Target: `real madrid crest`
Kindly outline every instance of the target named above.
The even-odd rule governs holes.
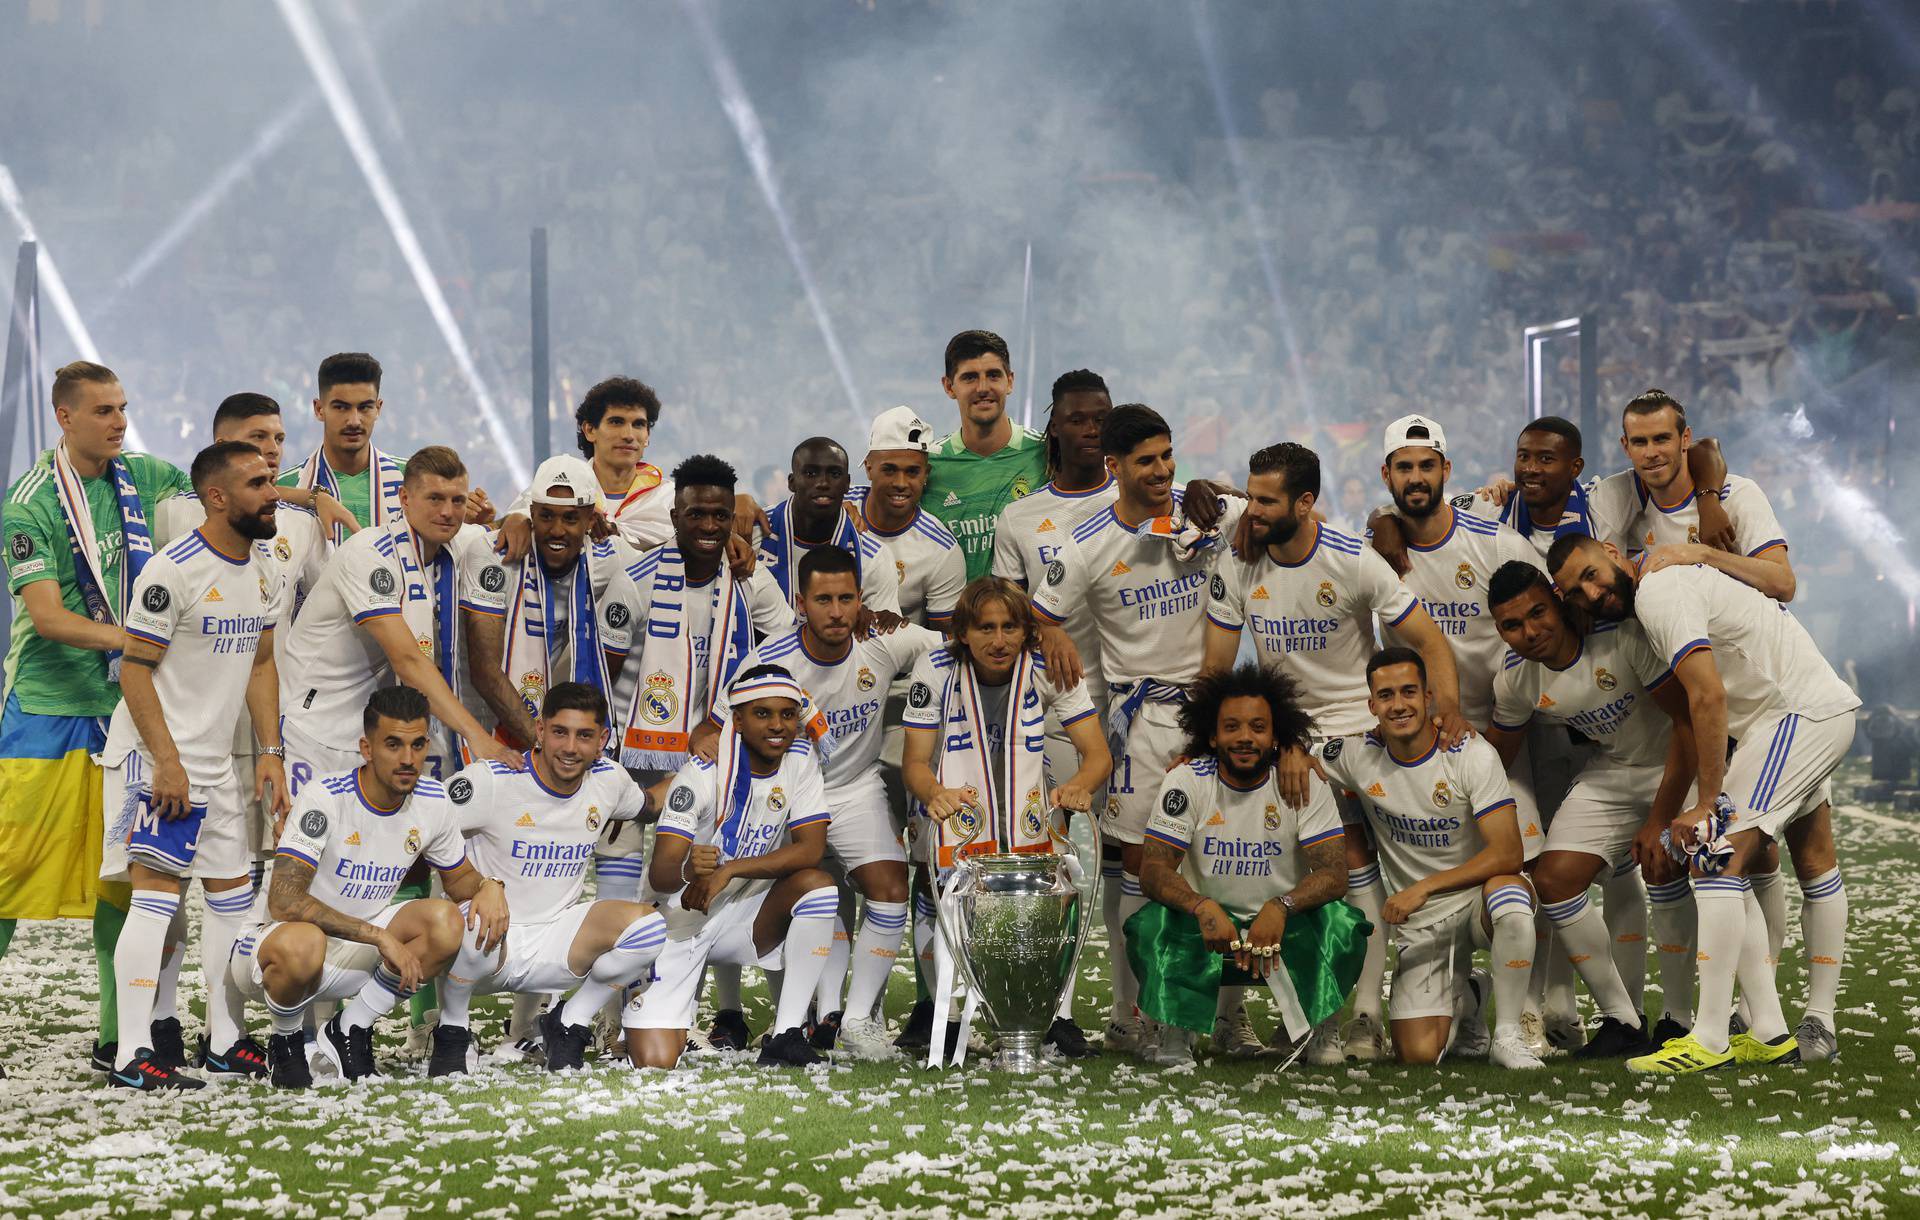
[[[783,811],[788,803],[783,787],[775,786],[770,791],[767,797],[766,806],[769,812],[778,814]]]
[[[434,645],[430,637],[417,637],[417,644],[424,655],[430,659],[434,657]]]
[[[259,573],[259,591],[262,603],[270,602],[271,598],[268,581],[264,573]]]
[[[1330,581],[1321,581],[1316,596],[1317,603],[1324,608],[1332,608],[1335,604],[1336,598],[1334,588]]]
[[[586,815],[586,825],[591,830],[597,831],[602,823],[602,817],[597,805],[589,805]]]
[[[1438,807],[1446,807],[1452,799],[1450,787],[1446,781],[1442,780],[1435,784],[1432,794],[1433,803]]]
[[[538,709],[542,700],[546,680],[544,675],[537,671],[528,671],[519,677],[518,691],[521,697],[531,708]]]
[[[674,720],[679,710],[679,701],[674,689],[674,679],[663,671],[657,671],[645,678],[643,691],[641,695],[642,715],[648,722],[658,725],[664,725]]]
[[[1596,683],[1601,690],[1609,692],[1613,691],[1618,685],[1618,680],[1604,668],[1596,668],[1595,673]]]
[[[906,565],[903,561],[896,559],[895,562],[896,571],[898,580],[904,584],[906,577]]]
[[[1038,788],[1033,788],[1028,791],[1022,817],[1023,828],[1028,839],[1040,839],[1044,831],[1041,807],[1041,795]]]
[[[411,827],[405,841],[405,852],[410,855],[417,855],[421,850],[422,844],[421,833],[418,827]]]
[[[1269,832],[1277,831],[1282,823],[1278,806],[1274,804],[1268,804],[1264,811],[1263,822],[1265,829]]]
[[[876,675],[867,667],[863,666],[857,671],[856,684],[860,691],[871,691],[877,683]]]
[[[1687,540],[1689,544],[1697,544],[1699,541],[1699,531],[1697,525],[1689,525],[1687,532]]]
[[[292,557],[292,549],[289,539],[282,537],[275,540],[273,546],[273,555],[282,562],[289,562]]]
[[[1475,582],[1475,577],[1470,564],[1464,562],[1458,565],[1454,578],[1455,584],[1462,589],[1471,589]]]

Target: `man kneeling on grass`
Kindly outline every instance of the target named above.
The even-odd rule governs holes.
[[[728,690],[730,717],[717,743],[714,763],[693,756],[674,777],[657,830],[646,897],[667,915],[668,937],[646,991],[622,1011],[628,1051],[635,1067],[671,1067],[678,1061],[696,1013],[699,984],[710,961],[784,971],[774,1025],[761,1050],[761,1064],[804,1066],[821,1061],[802,1025],[831,948],[839,891],[820,867],[830,819],[822,775],[803,714],[804,693],[786,668],[766,664],[743,671]]]
[[[1307,742],[1311,719],[1300,709],[1290,677],[1244,666],[1199,679],[1179,714],[1189,760],[1167,773],[1145,835],[1142,889],[1153,902],[1127,922],[1128,951],[1141,984],[1140,1009],[1162,1025],[1155,1061],[1169,1066],[1192,1062],[1195,1031],[1212,1030],[1222,988],[1264,981],[1272,989],[1288,1041],[1297,1042],[1324,1022],[1328,1031],[1308,1048],[1315,1061],[1341,1062],[1342,1054],[1332,1023],[1360,971],[1370,925],[1341,900],[1347,886],[1341,821],[1330,788],[1314,778],[1307,807],[1296,812],[1280,794],[1275,763],[1282,748]]]

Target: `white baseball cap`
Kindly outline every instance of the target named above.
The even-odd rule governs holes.
[[[1446,452],[1446,441],[1444,431],[1438,423],[1426,417],[1418,415],[1407,415],[1392,422],[1386,427],[1383,458],[1390,458],[1398,449],[1411,446],[1428,447],[1444,456]]]
[[[887,409],[875,419],[870,432],[869,452],[901,450],[929,451],[932,443],[932,430],[910,406],[902,405]]]
[[[603,500],[598,479],[589,463],[583,457],[563,454],[548,458],[536,469],[531,486],[531,503],[562,507],[601,507]],[[556,493],[555,488],[565,489]]]

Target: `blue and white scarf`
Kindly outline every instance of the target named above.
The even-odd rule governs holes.
[[[1052,849],[1050,792],[1045,767],[1044,707],[1038,690],[1045,673],[1037,652],[1021,653],[1009,678],[1005,725],[989,725],[975,670],[969,657],[956,657],[938,694],[941,729],[933,767],[942,788],[973,788],[980,794],[978,806],[961,811],[939,830],[939,868],[951,867],[955,846],[985,820],[966,854],[1046,851]]]
[[[532,716],[539,717],[541,700],[556,680],[551,668],[553,645],[548,633],[555,620],[555,586],[536,554],[529,553],[522,561],[517,593],[508,608],[504,669]],[[588,544],[582,548],[572,571],[570,597],[564,615],[569,637],[571,671],[558,680],[585,683],[607,696],[611,690],[594,597]],[[621,737],[616,726],[608,741],[616,748]]]
[[[708,588],[688,590],[684,557],[676,545],[668,544],[649,554],[657,557],[647,595],[646,635],[637,649],[639,669],[633,700],[626,716],[621,762],[632,769],[675,770],[686,761],[691,730],[708,717],[720,692],[726,689],[753,643],[746,589],[735,580],[728,565],[722,562]],[[705,696],[698,708],[691,707],[696,646],[685,625],[688,596],[712,598],[711,638],[708,649]],[[637,583],[645,576],[645,559],[627,570]]]
[[[120,510],[123,561],[115,597],[107,596],[108,570],[102,556],[84,483],[73,467],[63,440],[51,455],[56,487],[73,554],[76,583],[89,617],[98,624],[123,624],[133,587],[154,550],[148,521],[127,462],[121,455],[110,460],[106,473],[111,477]],[[106,653],[109,681],[118,682],[122,652],[117,648]]]
[[[1549,532],[1554,539],[1569,536],[1594,537],[1591,513],[1585,488],[1576,482],[1570,491],[1558,522]],[[1508,497],[1500,512],[1500,519],[1522,535],[1531,539],[1535,533],[1548,528],[1535,523],[1517,488]]]
[[[399,494],[404,483],[405,465],[399,460],[370,447],[369,470],[370,474],[369,503],[373,520],[360,525],[378,527],[404,518]],[[318,448],[301,467],[295,487],[311,490],[322,490],[339,499],[339,480],[327,462],[322,448]],[[343,528],[336,526],[330,539],[335,546],[343,543],[348,535]]]
[[[844,512],[839,513],[832,539],[820,544],[803,544],[798,541],[791,520],[791,500],[787,499],[773,506],[767,513],[771,531],[762,538],[758,553],[760,561],[791,604],[798,598],[797,579],[799,562],[813,545],[833,545],[845,550],[855,559],[856,583],[861,583],[864,577],[859,530],[850,516]]]

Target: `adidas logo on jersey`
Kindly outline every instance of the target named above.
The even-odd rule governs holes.
[[[351,833],[344,841],[344,844],[348,846],[357,846],[361,845],[361,839],[357,831]]]
[[[1119,576],[1128,574],[1132,569],[1122,561],[1117,561],[1110,573],[1113,576]]]
[[[531,813],[523,813],[517,820],[515,824],[517,828],[532,828],[536,825]]]
[[[1386,794],[1382,785],[1376,781],[1368,786],[1367,792],[1371,796],[1378,798],[1383,798]]]
[[[943,507],[954,507],[961,505],[961,500],[955,492],[949,490],[943,502]]]
[[[1040,524],[1036,527],[1036,533],[1043,532],[1051,532],[1056,530],[1056,527],[1050,518],[1044,518]]]
[[[1555,705],[1553,700],[1547,694],[1543,693],[1540,697],[1538,703],[1538,708],[1543,709],[1549,708]]]
[[[1223,815],[1220,811],[1215,810],[1205,823],[1206,826],[1211,827],[1225,825],[1225,820]]]
[[[1258,585],[1250,595],[1250,600],[1269,600],[1269,594],[1264,585]]]
[[[203,600],[207,603],[218,603],[224,600],[217,586],[211,587]]]

